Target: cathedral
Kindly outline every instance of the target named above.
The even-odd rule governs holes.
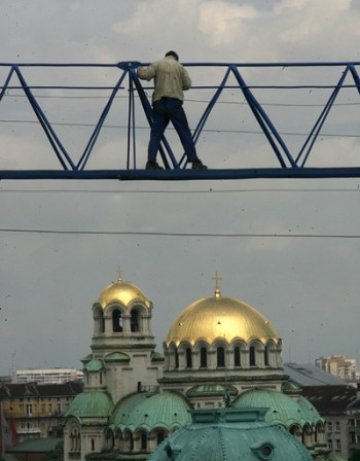
[[[146,460],[158,447],[193,423],[195,413],[228,411],[232,412],[263,411],[264,424],[282,426],[291,439],[295,439],[312,459],[334,460],[326,446],[324,421],[312,404],[301,395],[301,390],[284,375],[282,363],[282,341],[271,322],[252,306],[237,298],[222,295],[217,275],[214,295],[198,299],[180,312],[173,322],[163,342],[163,354],[157,351],[151,328],[153,305],[140,288],[119,278],[104,288],[92,307],[93,331],[90,354],[82,359],[85,382],[84,391],[73,400],[65,416],[64,435],[64,461],[77,460]],[[221,413],[220,419],[232,418]]]

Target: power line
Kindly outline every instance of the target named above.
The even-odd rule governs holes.
[[[211,133],[241,134],[258,135],[263,135],[264,133],[260,130],[254,130],[210,129],[203,129],[202,132]],[[85,128],[94,128],[96,125],[89,123],[63,122],[52,122],[51,125],[54,126],[82,127]],[[322,133],[318,136],[323,137],[332,137],[355,138],[360,138],[360,134],[332,133]],[[30,124],[34,124],[38,125],[40,123],[36,120],[30,120],[8,119],[0,119],[0,123],[13,123]],[[279,135],[292,136],[307,136],[309,133],[301,132],[292,132],[282,131]],[[129,127],[126,125],[122,125],[104,124],[102,128],[113,129],[126,129]],[[142,130],[146,130],[151,129],[147,126],[137,126],[136,129]],[[174,127],[169,127],[168,130],[174,130]]]
[[[360,234],[318,234],[310,233],[304,234],[284,233],[199,233],[193,232],[189,233],[179,232],[136,231],[111,231],[73,230],[47,229],[0,228],[1,233],[41,234],[71,235],[106,236],[142,236],[165,237],[191,237],[232,238],[296,238],[335,239],[360,239]]]
[[[37,99],[60,99],[68,100],[75,99],[84,100],[82,99],[90,100],[94,99],[95,100],[108,100],[109,98],[105,96],[82,96],[78,95],[74,96],[46,95],[36,95]],[[324,107],[325,103],[321,104],[289,103],[260,102],[260,106],[275,107]],[[248,105],[247,101],[226,101],[218,100],[216,104],[233,105]],[[332,105],[333,107],[338,106],[338,107],[345,106],[359,106],[360,103],[350,102],[343,103],[335,103]],[[186,102],[209,104],[209,100],[187,98]],[[16,95],[7,93],[6,96],[12,98],[27,98],[26,94],[22,94]],[[128,96],[124,95],[117,95],[114,99],[128,99]],[[136,99],[140,96],[135,95]]]
[[[149,189],[139,190],[113,189],[109,190],[73,189],[0,189],[0,193],[32,193],[36,194],[41,193],[59,193],[72,194],[76,193],[81,194],[168,194],[211,194],[244,193],[297,193],[301,192],[310,193],[329,193],[333,192],[338,193],[360,193],[360,187],[355,188],[276,188],[267,188],[245,189],[211,189],[213,188],[197,190],[171,190],[159,189],[153,190]]]

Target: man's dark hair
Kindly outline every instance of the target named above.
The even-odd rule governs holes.
[[[165,57],[170,56],[174,57],[177,61],[179,61],[179,57],[177,53],[174,51],[168,51],[165,55]]]

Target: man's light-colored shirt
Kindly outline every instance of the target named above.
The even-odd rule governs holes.
[[[175,98],[183,101],[184,98],[183,91],[189,89],[192,83],[187,71],[173,56],[168,56],[154,63],[149,66],[144,68],[138,67],[137,74],[140,79],[149,80],[154,79],[155,88],[152,97],[152,102],[155,102],[159,100],[163,97]]]

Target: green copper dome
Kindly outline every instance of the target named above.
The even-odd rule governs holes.
[[[84,369],[89,372],[97,372],[103,369],[104,368],[104,364],[102,360],[98,359],[93,359],[91,360],[85,364]]]
[[[112,425],[122,430],[126,429],[133,431],[140,429],[144,429],[150,431],[156,428],[163,428],[169,431],[172,431],[192,420],[189,412],[190,406],[187,402],[181,395],[171,392],[160,392],[162,393],[149,394],[141,393],[133,395],[120,402],[113,414],[111,421]]]
[[[301,396],[301,406],[296,398],[296,400],[281,392],[267,389],[253,389],[242,393],[233,404],[233,408],[269,408],[265,416],[265,422],[283,424],[288,428],[293,424],[297,424],[303,427],[306,423],[311,424],[322,421],[320,415],[312,405]]]
[[[306,417],[307,421],[315,425],[316,424],[320,422],[324,422],[323,417],[322,419],[320,415],[312,403],[308,400],[302,396],[297,397],[297,403],[304,413],[305,417]]]
[[[113,409],[113,403],[110,397],[106,392],[98,391],[89,391],[77,395],[71,403],[66,413],[65,412],[65,417],[74,416],[80,419],[83,418],[89,418],[93,417],[98,418],[109,417]]]
[[[224,409],[220,410],[198,410],[193,412],[193,423],[185,425],[179,429],[170,437],[161,443],[147,461],[186,461],[190,460],[203,461],[268,461],[312,461],[311,456],[304,446],[282,426],[277,426],[266,423],[263,419],[264,409],[243,410]]]
[[[114,352],[109,354],[104,358],[105,363],[106,362],[129,362],[130,360],[130,356],[127,354],[120,352]]]
[[[129,417],[132,410],[136,408],[143,400],[154,394],[142,393],[137,393],[125,397],[117,403],[115,408],[111,416],[110,421],[110,425],[113,427],[122,427],[126,426],[129,422]]]

